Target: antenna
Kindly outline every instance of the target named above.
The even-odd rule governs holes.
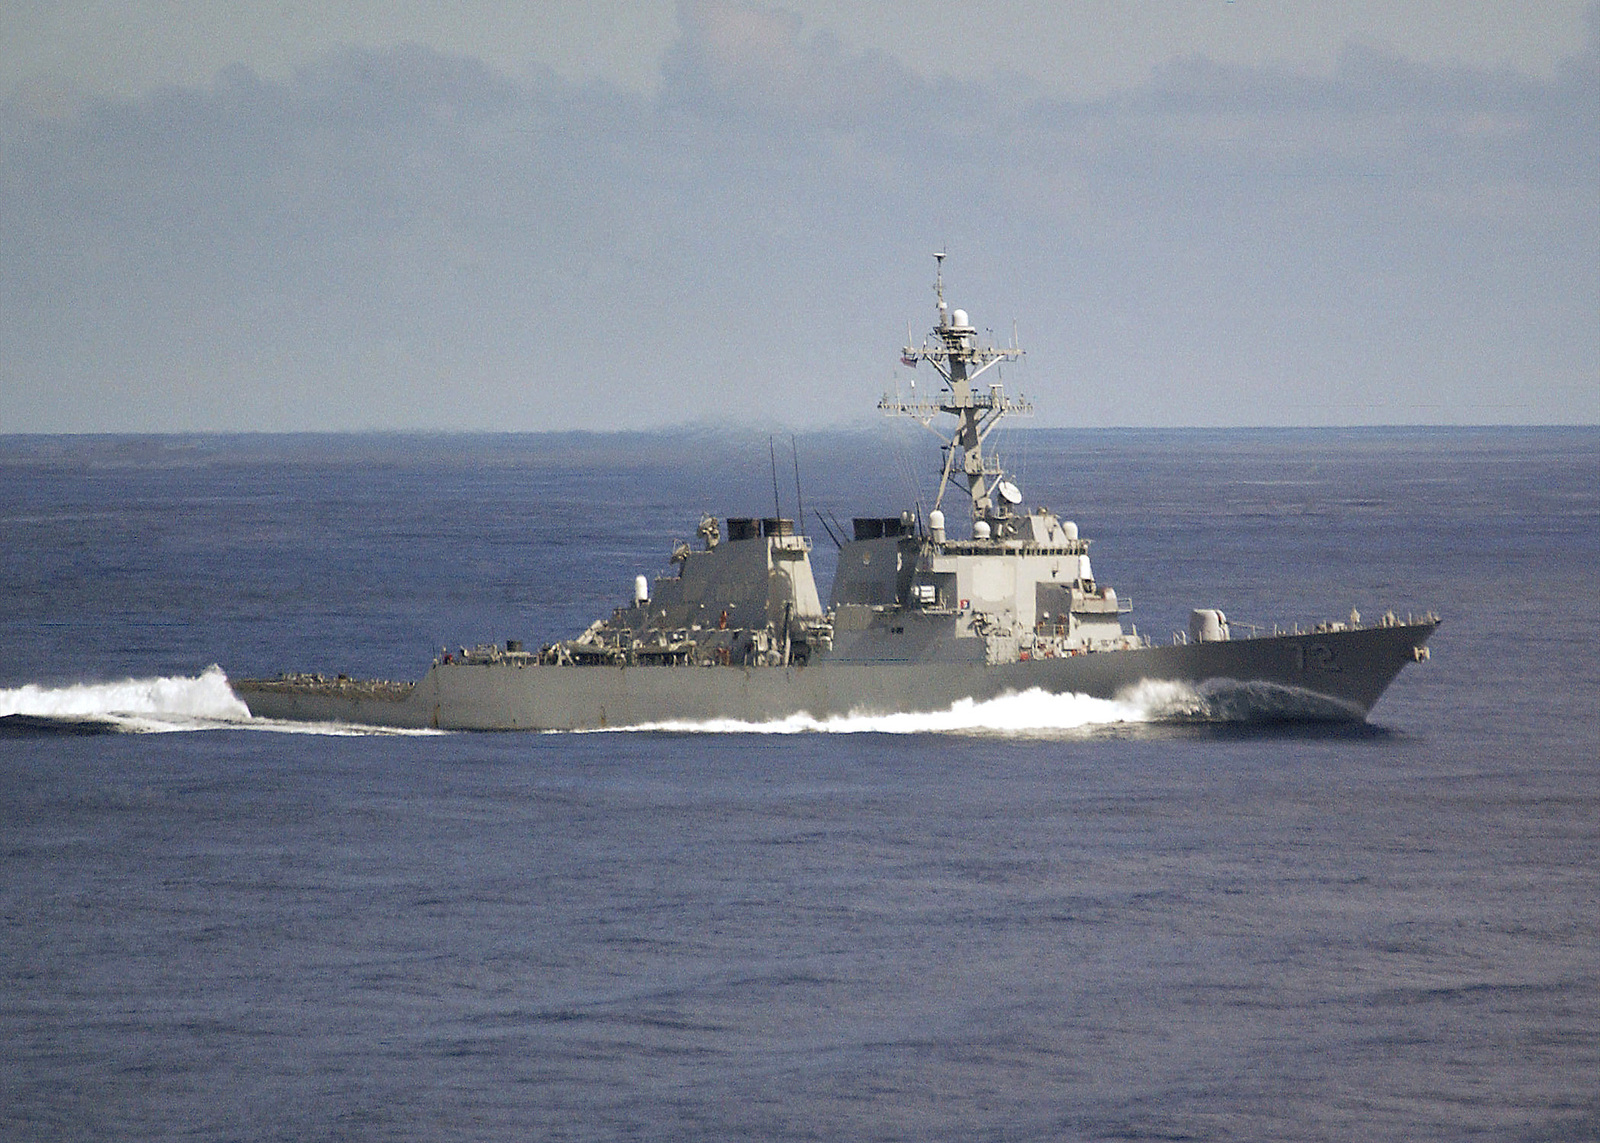
[[[830,526],[826,518],[819,509],[815,513],[831,540],[835,543],[836,547],[842,550],[842,542]]]
[[[831,510],[826,514],[830,517],[833,527],[829,529],[831,535],[833,535],[833,528],[837,528],[839,535],[846,535],[850,533]],[[836,538],[835,543],[842,548],[842,543]],[[829,521],[824,519],[825,527]],[[820,510],[817,514],[822,517]]]
[[[775,448],[772,435],[769,434],[769,452],[771,460],[771,468],[774,496],[775,518],[781,518],[781,507],[779,497],[778,481],[776,473]]]
[[[795,436],[791,433],[791,447],[794,465],[797,501],[797,528],[800,534],[804,534],[804,516],[800,474]]]

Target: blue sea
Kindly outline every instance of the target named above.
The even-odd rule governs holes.
[[[578,734],[399,734],[251,723],[231,700],[225,679],[295,670],[415,679],[441,647],[569,637],[628,597],[636,573],[659,574],[702,515],[802,515],[825,591],[834,561],[819,516],[886,515],[932,498],[939,452],[926,433],[361,436],[0,437],[0,1132],[10,1140],[1594,1140],[1600,1131],[1600,429],[1012,431],[1003,455],[1028,497],[1079,523],[1099,578],[1133,601],[1139,631],[1165,642],[1196,606],[1222,607],[1238,627],[1438,611],[1432,661],[1405,669],[1365,725],[1190,724],[1070,696],[894,720]]]

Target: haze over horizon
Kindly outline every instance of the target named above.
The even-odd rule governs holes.
[[[1600,3],[1357,4],[1304,14],[1245,0],[1180,0],[1168,6],[977,3],[929,28],[911,3],[653,3],[390,5],[344,0],[308,13],[246,5],[26,1],[12,7],[0,66],[0,432],[648,428],[687,423],[812,427],[872,424],[882,390],[932,380],[897,363],[908,321],[918,341],[932,318],[933,250],[947,248],[946,295],[1002,342],[1016,334],[1029,355],[1003,376],[1038,405],[1037,425],[1600,424]]]

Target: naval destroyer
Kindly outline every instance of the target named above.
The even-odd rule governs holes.
[[[1147,684],[1166,685],[1185,717],[1362,720],[1405,664],[1426,660],[1436,615],[1362,624],[1359,617],[1238,638],[1218,608],[1194,608],[1188,631],[1161,645],[1123,625],[1132,608],[1092,572],[1087,538],[1046,508],[1024,508],[1022,491],[984,443],[1004,416],[1032,412],[997,379],[978,381],[1021,349],[982,342],[967,313],[945,302],[940,254],[935,284],[938,320],[922,343],[903,348],[906,364],[929,363],[944,383],[934,399],[883,398],[880,409],[928,425],[943,417],[943,465],[932,510],[853,519],[849,537],[840,537],[837,568],[826,605],[812,573],[810,538],[789,518],[704,517],[694,544],[680,543],[671,554],[672,575],[636,578],[632,598],[576,637],[526,651],[518,641],[441,653],[416,683],[293,674],[231,683],[254,717],[416,728],[571,730],[716,720],[758,723],[804,714],[815,717],[946,710],[961,699],[985,700],[1030,690],[1115,699]],[[962,527],[953,528],[942,507],[952,489],[961,500]]]

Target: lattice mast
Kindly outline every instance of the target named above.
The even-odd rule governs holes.
[[[983,441],[1006,414],[1032,415],[1032,405],[1025,400],[1008,398],[998,380],[989,384],[985,392],[973,387],[979,377],[1003,361],[1019,358],[1024,352],[1014,344],[1006,348],[980,344],[965,310],[950,308],[943,294],[942,268],[945,252],[936,253],[936,278],[937,324],[920,346],[905,345],[901,361],[913,366],[923,360],[931,363],[944,382],[944,391],[934,400],[903,399],[887,395],[879,402],[879,409],[889,414],[914,417],[945,441],[944,433],[930,425],[936,413],[955,415],[958,425],[944,446],[945,460],[934,508],[939,508],[958,459],[971,501],[974,521],[987,517],[993,506],[991,492],[1005,474],[997,458],[983,454]]]

